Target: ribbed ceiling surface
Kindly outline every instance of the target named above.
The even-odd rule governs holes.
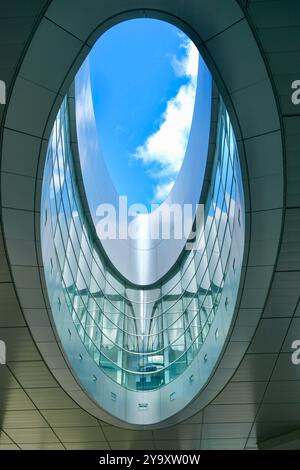
[[[222,65],[222,48],[231,47],[240,29],[249,24],[258,40],[277,99],[281,122],[278,129],[266,109],[257,109],[257,120],[266,123],[266,132],[255,137],[255,129],[243,128],[245,151],[250,155],[258,151],[263,152],[273,172],[272,176],[264,174],[264,167],[252,166],[249,158],[250,190],[255,196],[252,200],[252,256],[253,268],[260,266],[261,277],[251,277],[251,265],[248,272],[249,303],[239,318],[239,337],[236,344],[245,354],[235,373],[218,397],[201,411],[181,424],[164,429],[150,431],[124,430],[98,420],[78,406],[76,401],[82,390],[70,387],[53,342],[53,332],[39,310],[39,298],[35,308],[27,308],[26,319],[30,318],[31,334],[28,328],[15,291],[15,282],[25,285],[22,301],[31,305],[26,296],[33,296],[37,278],[37,270],[15,266],[13,283],[2,235],[0,245],[0,338],[7,343],[7,366],[0,366],[0,449],[256,449],[258,443],[265,447],[280,446],[273,438],[290,433],[289,445],[300,449],[299,436],[294,431],[300,430],[300,366],[294,366],[291,361],[291,341],[300,338],[300,133],[300,106],[294,106],[291,101],[291,82],[300,78],[300,2],[296,0],[240,1],[244,17],[232,19],[232,24],[208,43],[207,47],[219,56],[219,64],[225,77],[231,80],[234,105],[239,106],[242,101],[246,112],[251,105],[247,100],[247,61],[251,62],[251,55],[237,57],[237,70],[227,70]],[[27,230],[33,219],[27,209],[33,197],[33,181],[36,163],[32,161],[38,153],[39,139],[30,130],[30,123],[37,119],[31,113],[29,95],[31,83],[25,66],[22,97],[28,118],[26,145],[18,132],[9,128],[9,119],[5,120],[5,107],[0,105],[2,172],[2,212],[5,216],[7,227],[18,228],[19,238],[12,241],[14,250],[10,252],[10,263],[14,265],[14,256],[24,258],[24,265],[36,248],[26,236]],[[54,15],[51,20],[41,19],[52,1],[34,0],[0,0],[0,78],[6,81],[10,93],[26,49],[41,21],[46,22],[44,33],[55,25]],[[266,220],[275,234],[283,220],[279,250],[275,269],[269,264],[278,241],[271,238],[260,229],[261,223]],[[282,135],[284,139],[284,156],[283,169],[272,164]],[[260,305],[259,290],[264,288],[265,279],[272,279],[267,301]],[[264,76],[257,63],[257,93],[264,93]],[[234,89],[234,77],[238,77],[244,69],[244,89]],[[40,100],[47,100],[47,80],[41,67],[38,77],[45,81]],[[13,161],[16,153],[23,166],[22,176],[16,171]],[[45,349],[52,362],[52,373],[43,360],[41,354]],[[223,375],[230,377],[232,364],[227,368],[223,365]],[[243,33],[244,46],[252,40]],[[15,208],[22,198],[23,211]],[[74,34],[74,42],[68,46],[75,49],[77,39]],[[67,394],[59,383],[62,377]],[[35,332],[39,339],[39,349],[35,342]],[[77,30],[78,38],[82,34],[79,23]],[[4,141],[3,134],[5,121],[6,127]],[[158,6],[167,2],[157,1]]]

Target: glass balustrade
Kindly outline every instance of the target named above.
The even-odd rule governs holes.
[[[68,100],[65,98],[56,119],[48,147],[43,184],[41,235],[45,275],[49,300],[52,310],[59,314],[63,298],[83,345],[101,370],[119,384],[131,390],[141,391],[157,389],[176,379],[194,359],[201,349],[218,309],[229,266],[229,260],[236,221],[236,197],[240,187],[238,183],[241,179],[237,148],[233,130],[224,104],[220,98],[215,153],[210,187],[205,201],[203,222],[198,229],[193,249],[185,253],[171,277],[152,288],[142,288],[128,285],[107,265],[85,215],[76,179],[70,131]]]

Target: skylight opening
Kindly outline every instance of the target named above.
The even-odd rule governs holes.
[[[150,212],[152,204],[159,205],[167,198],[181,169],[189,139],[193,115],[197,83],[199,53],[193,42],[178,28],[166,22],[147,18],[125,21],[111,28],[101,36],[93,48],[89,56],[92,97],[97,128],[102,154],[112,181],[119,195],[127,197],[128,204],[144,204]]]

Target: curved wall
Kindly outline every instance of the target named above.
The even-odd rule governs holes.
[[[50,132],[63,98],[79,68],[99,34],[118,21],[139,16],[148,16],[171,21],[188,34],[199,48],[220,90],[232,121],[238,145],[245,192],[246,217],[245,222],[246,242],[243,261],[242,277],[234,320],[217,367],[204,391],[174,419],[170,419],[161,426],[166,426],[188,418],[208,404],[230,380],[246,352],[261,321],[262,312],[268,298],[277,260],[283,223],[284,187],[282,132],[277,100],[268,65],[249,20],[236,0],[221,3],[217,0],[199,0],[168,2],[157,0],[133,0],[121,2],[86,0],[84,11],[81,0],[53,0],[37,23],[20,61],[8,98],[7,110],[3,119],[1,191],[2,201],[2,218],[6,252],[13,280],[13,298],[23,311],[28,336],[33,335],[35,344],[49,369],[64,390],[85,410],[104,421],[123,426],[122,422],[101,410],[84,392],[72,374],[71,369],[62,352],[55,328],[48,313],[50,308],[45,291],[39,236],[40,226],[41,179]],[[33,312],[38,312],[43,329],[38,328]],[[266,158],[266,145],[274,150],[270,158]],[[11,188],[19,187],[18,193]],[[236,64],[244,64],[240,69]]]
[[[189,234],[195,217],[196,207],[199,201],[204,179],[207,158],[211,119],[212,87],[211,74],[200,55],[194,111],[187,149],[182,166],[171,192],[159,208],[149,214],[138,216],[134,219],[141,224],[143,234],[135,239],[127,236],[127,231],[124,238],[110,239],[99,239],[108,257],[117,270],[131,283],[146,286],[156,283],[170,270],[181,253],[187,240],[186,235],[177,239],[171,234],[170,240],[163,239],[161,232],[163,212],[174,205],[179,205],[182,209],[185,203],[191,205],[192,210],[189,218],[185,223],[185,232]],[[101,219],[98,210],[100,204],[110,204],[116,211],[117,222],[123,209],[119,207],[119,196],[112,182],[103,158],[94,115],[90,79],[88,58],[81,68],[76,78],[76,118],[77,134],[82,176],[86,195],[95,229]],[[157,239],[151,238],[151,227],[157,225],[157,219],[160,227]],[[120,228],[118,223],[117,232]]]
[[[244,241],[244,208],[242,184],[236,144],[229,118],[221,101],[220,106],[217,141],[210,187],[204,209],[204,216],[197,228],[196,239],[171,278],[153,289],[128,288],[115,273],[107,269],[93,240],[91,230],[84,216],[75,178],[73,157],[71,147],[67,102],[65,100],[56,120],[48,149],[43,185],[41,233],[43,257],[48,294],[57,330],[63,347],[74,370],[83,385],[100,406],[131,424],[152,424],[163,421],[182,409],[203,387],[210,376],[225,342],[234,311],[240,278]]]

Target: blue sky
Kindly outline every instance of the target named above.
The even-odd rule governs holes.
[[[137,19],[121,23],[107,31],[96,43],[90,54],[91,81],[95,115],[103,155],[113,182],[120,195],[128,195],[128,204],[143,203],[149,207],[151,203],[161,203],[169,192],[180,169],[187,143],[193,111],[198,63],[198,53],[192,42],[177,28],[167,23],[149,19]]]

